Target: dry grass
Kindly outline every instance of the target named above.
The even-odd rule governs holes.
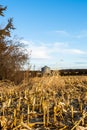
[[[55,130],[53,129],[64,130],[71,130],[80,129],[82,126],[85,130],[87,126],[87,77],[85,76],[67,76],[63,77],[59,76],[53,76],[49,77],[46,76],[42,77],[37,77],[24,80],[19,86],[15,86],[12,82],[6,81],[0,82],[0,129],[7,130],[17,130],[21,129],[31,130],[29,129],[36,130],[45,130],[49,129]]]

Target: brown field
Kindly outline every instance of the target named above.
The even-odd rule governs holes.
[[[87,76],[48,76],[50,77],[45,76],[44,77],[26,78],[24,80],[21,84],[17,86],[12,83],[8,81],[0,81],[0,129],[5,130],[86,130],[87,124]]]

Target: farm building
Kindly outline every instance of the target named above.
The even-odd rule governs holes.
[[[41,72],[43,75],[46,74],[48,75],[51,74],[51,70],[50,67],[46,66],[45,66],[41,68]]]

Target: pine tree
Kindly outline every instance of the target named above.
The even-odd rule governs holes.
[[[11,81],[13,77],[17,71],[21,71],[20,70],[23,66],[26,61],[27,61],[28,57],[28,55],[23,51],[23,47],[21,43],[17,39],[13,40],[15,39],[11,40],[12,39],[8,40],[7,41],[7,37],[11,37],[11,30],[14,30],[15,29],[12,22],[13,22],[13,20],[11,17],[8,21],[7,25],[2,29],[0,31],[0,79],[11,79]],[[4,16],[4,11],[6,11],[7,7],[4,7],[0,6],[0,16]]]

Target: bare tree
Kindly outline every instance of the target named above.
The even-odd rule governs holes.
[[[21,68],[22,69],[24,64],[25,64],[28,58],[27,52],[26,54],[23,44],[19,41],[21,40],[16,39],[16,38],[12,40],[10,39],[11,40],[7,40],[7,37],[11,37],[11,30],[15,29],[14,28],[13,23],[12,24],[13,19],[11,19],[13,18],[9,19],[7,24],[4,28],[0,30],[0,79],[12,79],[12,78],[18,70],[19,72]],[[0,6],[0,15],[3,16],[4,16],[3,11],[4,11],[8,8],[6,7],[4,7]]]

